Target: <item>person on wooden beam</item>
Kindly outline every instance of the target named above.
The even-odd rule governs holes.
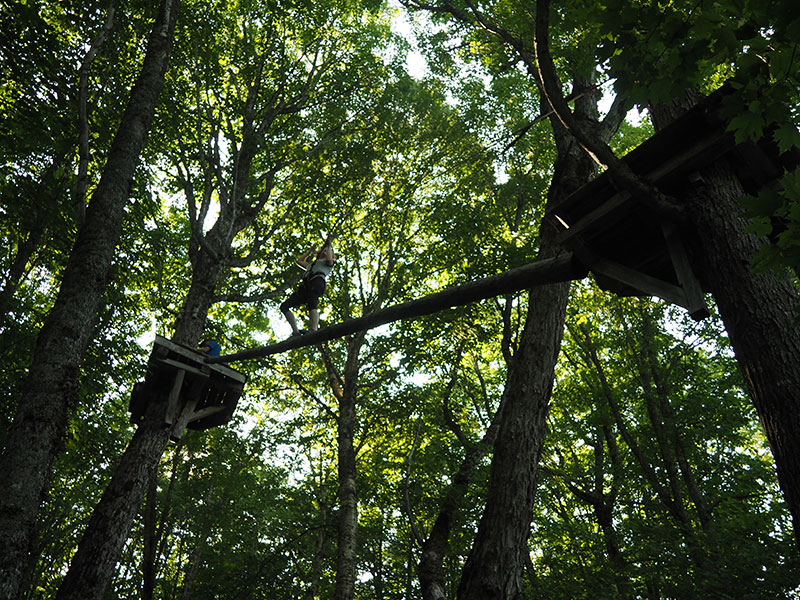
[[[294,315],[290,309],[306,304],[309,311],[309,330],[314,331],[318,330],[319,320],[319,299],[325,291],[327,278],[337,258],[332,249],[331,238],[328,238],[320,250],[313,249],[296,259],[296,264],[305,270],[305,274],[298,288],[280,305],[280,309],[292,328],[292,336],[301,335],[305,332],[298,329],[297,323]],[[311,255],[315,255],[313,262],[309,262]]]

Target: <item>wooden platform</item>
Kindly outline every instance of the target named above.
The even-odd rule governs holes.
[[[145,379],[134,386],[129,405],[132,423],[140,423],[149,404],[156,401],[164,404],[164,426],[172,428],[171,437],[176,440],[181,437],[185,428],[203,430],[227,423],[233,415],[247,379],[246,375],[224,365],[204,363],[206,356],[191,348],[183,346],[157,335],[152,348]]]
[[[658,216],[642,201],[616,189],[607,174],[602,174],[548,211],[545,218],[560,230],[560,244],[572,251],[593,274],[600,287],[621,296],[654,295],[686,308],[697,320],[708,315],[701,287],[694,274],[684,246],[685,233],[678,224],[669,222]],[[697,178],[699,170],[724,157],[732,164],[747,193],[754,193],[782,176],[785,169],[795,169],[800,162],[797,153],[780,155],[769,133],[757,143],[736,144],[732,133],[726,131],[726,122],[719,116],[723,98],[732,91],[724,88],[711,95],[671,124],[647,140],[623,158],[635,173],[643,176],[662,190],[680,201]]]

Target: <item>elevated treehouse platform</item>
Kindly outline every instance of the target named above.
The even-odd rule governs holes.
[[[204,363],[206,356],[196,350],[173,342],[162,336],[157,335],[152,348],[144,381],[135,384],[129,405],[131,423],[137,424],[143,421],[147,408],[153,401],[163,405],[164,427],[172,428],[171,437],[175,440],[180,439],[185,428],[203,430],[227,423],[233,415],[247,379],[245,375],[225,365]]]
[[[546,220],[560,231],[559,241],[565,249],[571,250],[582,264],[592,272],[599,286],[620,296],[653,295],[683,307],[697,320],[708,315],[701,285],[694,273],[683,241],[688,233],[682,225],[658,215],[642,200],[616,188],[605,172],[547,211]],[[720,115],[723,99],[733,91],[724,87],[708,97],[622,158],[636,174],[644,177],[667,194],[681,201],[701,179],[699,171],[724,158],[731,164],[746,192],[753,194],[763,187],[773,184],[787,170],[795,169],[800,162],[797,151],[781,155],[769,133],[757,143],[736,144],[733,133],[726,131],[727,123]]]

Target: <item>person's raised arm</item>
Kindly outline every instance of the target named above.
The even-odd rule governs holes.
[[[308,257],[315,253],[315,248],[313,248],[302,255],[295,260],[295,263],[303,269],[307,270],[309,266]]]
[[[331,243],[322,248],[323,256],[326,260],[326,262],[330,267],[334,264],[336,260],[336,256],[334,254]]]

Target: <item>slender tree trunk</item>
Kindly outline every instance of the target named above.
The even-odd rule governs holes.
[[[458,590],[459,600],[516,599],[520,594],[538,473],[538,462],[546,430],[546,420],[554,378],[554,370],[560,347],[569,292],[569,282],[535,287],[529,293],[529,308],[525,326],[518,349],[510,366],[503,396],[499,430],[494,450],[486,505],[472,549],[465,564]],[[549,203],[557,202],[587,182],[594,169],[594,163],[573,143],[568,144],[569,151],[559,153],[548,199]],[[559,251],[554,242],[554,231],[546,226],[542,226],[539,259],[547,259]]]
[[[322,572],[322,562],[324,555],[328,522],[328,510],[327,499],[323,482],[321,480],[319,492],[320,496],[318,501],[320,512],[320,521],[311,568],[311,582],[303,597],[306,600],[314,600],[317,596],[319,592],[319,585]]]
[[[207,523],[202,527],[192,552],[188,568],[183,579],[181,592],[180,596],[181,600],[191,600],[193,597],[193,588],[203,557],[203,550],[206,544],[209,527]],[[213,479],[205,498],[204,506],[212,506],[214,502],[215,488]]]
[[[357,566],[357,537],[358,515],[356,454],[354,444],[354,435],[356,416],[356,401],[359,366],[359,355],[365,336],[365,332],[361,332],[349,340],[347,359],[344,372],[344,388],[339,399],[339,408],[337,437],[338,473],[339,484],[338,495],[339,510],[336,578],[333,600],[350,600],[354,597]]]
[[[674,521],[690,553],[690,557],[699,570],[703,570],[705,562],[705,554],[698,540],[689,515],[684,506],[682,495],[675,476],[668,476],[668,486],[664,485],[659,473],[650,461],[626,421],[620,406],[607,380],[603,366],[599,359],[597,350],[592,341],[586,326],[581,327],[588,361],[596,370],[602,391],[621,436],[632,453],[646,480],[664,509]],[[658,418],[658,414],[653,414],[652,407],[648,407],[652,424],[653,420]],[[653,395],[645,389],[645,403],[648,395]],[[662,464],[666,461],[661,454]],[[661,426],[660,422],[656,428]]]
[[[39,507],[48,484],[53,460],[59,451],[68,413],[76,398],[76,379],[81,359],[89,342],[98,311],[109,277],[133,174],[148,133],[163,82],[172,43],[178,0],[164,0],[150,36],[146,57],[109,153],[105,169],[87,210],[86,221],[80,231],[65,271],[57,300],[38,337],[31,365],[15,418],[9,430],[0,464],[5,484],[4,492],[0,497],[0,598],[15,598],[18,594],[22,575],[28,561]]]
[[[702,530],[707,534],[713,532],[713,516],[698,485],[686,453],[686,446],[677,426],[675,413],[669,400],[669,388],[662,375],[663,369],[659,366],[656,352],[653,346],[653,340],[655,336],[655,327],[649,314],[643,311],[641,315],[644,335],[642,342],[646,357],[646,364],[642,367],[649,370],[654,387],[660,414],[663,421],[663,425],[671,444],[676,462],[690,498],[696,509]]]
[[[163,412],[159,403],[152,403],[147,412],[144,423],[139,426],[109,484],[95,509],[67,573],[56,595],[57,600],[100,600],[113,575],[114,569],[128,535],[133,517],[138,510],[150,477],[154,476],[161,457],[169,441],[170,430],[163,428]],[[136,449],[135,456],[130,449]]]
[[[423,544],[418,569],[418,573],[423,600],[443,600],[447,597],[446,592],[446,579],[443,561],[448,548],[449,534],[459,506],[473,477],[478,464],[486,455],[493,440],[488,440],[486,445],[482,444],[467,454],[440,504],[439,512],[429,535]]]
[[[449,397],[457,380],[458,364],[462,358],[459,350],[457,361],[443,401],[446,421],[464,447],[465,455],[449,486],[439,504],[439,512],[429,535],[422,545],[422,550],[418,567],[418,573],[423,600],[444,600],[447,596],[447,581],[443,562],[448,548],[449,536],[457,512],[480,463],[489,452],[496,439],[499,423],[500,406],[496,411],[482,439],[476,444],[468,444],[464,435],[455,423],[449,407]]]
[[[180,596],[180,600],[191,600],[193,597],[193,588],[200,565],[202,557],[202,540],[199,539],[192,552],[189,563],[189,567],[186,571],[182,584]]]
[[[621,552],[619,546],[618,536],[613,521],[613,504],[609,502],[604,502],[593,505],[594,514],[601,529],[608,559],[614,574],[614,580],[617,591],[617,597],[621,600],[625,600],[636,597],[632,593],[629,575],[630,569]]]
[[[761,242],[747,231],[748,222],[738,201],[744,192],[735,172],[728,164],[718,163],[701,171],[702,181],[689,190],[686,208],[694,234],[692,241],[695,264],[705,288],[713,294],[733,347],[747,387],[770,445],[776,463],[778,479],[793,520],[796,539],[800,545],[800,421],[797,417],[800,412],[800,329],[795,322],[800,299],[789,276],[781,277],[773,273],[755,274],[750,266]],[[653,106],[652,110],[656,127],[663,126],[689,106],[690,99],[686,102],[670,106]]]

